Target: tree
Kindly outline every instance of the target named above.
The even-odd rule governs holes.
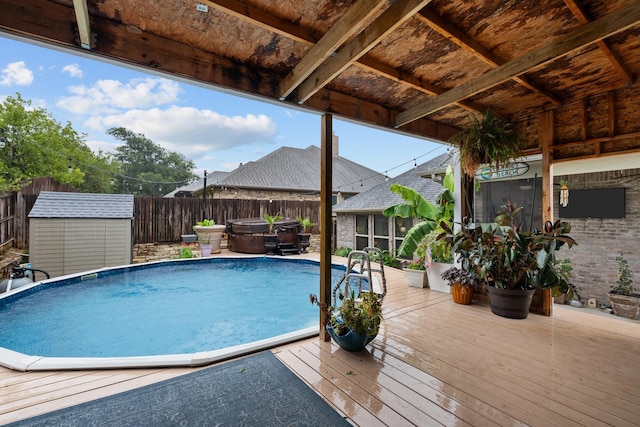
[[[79,135],[68,122],[64,127],[58,122],[44,109],[31,107],[31,101],[23,100],[19,92],[15,98],[10,96],[0,105],[0,191],[16,190],[23,180],[40,176],[49,176],[61,183],[69,184],[79,189],[90,191],[101,191],[108,190],[109,179],[104,179],[100,172],[104,171],[107,177],[113,169],[109,156],[95,156],[85,142],[85,135]]]
[[[195,166],[193,162],[187,159],[181,154],[167,150],[154,143],[142,134],[136,133],[122,127],[108,129],[107,133],[117,139],[124,142],[124,145],[117,147],[113,158],[119,163],[123,177],[118,184],[119,190],[124,193],[133,193],[150,196],[160,196],[198,178],[192,171]]]

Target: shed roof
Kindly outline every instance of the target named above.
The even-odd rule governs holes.
[[[402,202],[401,196],[391,191],[389,187],[395,183],[412,188],[417,191],[426,199],[433,203],[442,190],[442,184],[428,178],[421,177],[421,175],[433,173],[440,174],[446,169],[447,165],[454,165],[455,161],[453,151],[443,154],[423,163],[408,171],[376,186],[367,191],[363,192],[348,199],[334,206],[333,211],[337,213],[362,212],[382,211],[383,209],[396,204]]]
[[[128,219],[133,218],[134,214],[133,195],[127,194],[104,194],[88,193],[56,192],[42,191],[38,197],[29,215],[29,218],[89,218],[112,219]]]

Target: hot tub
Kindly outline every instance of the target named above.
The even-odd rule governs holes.
[[[268,233],[268,225],[265,219],[259,218],[247,218],[243,219],[228,219],[226,222],[226,232],[228,236],[228,249],[235,252],[254,254],[263,254],[267,252],[264,243],[264,235]],[[284,218],[275,223],[274,229],[277,233],[277,242],[281,243],[297,245],[297,236],[299,228],[299,224],[296,219]]]

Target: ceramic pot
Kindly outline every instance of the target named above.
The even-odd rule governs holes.
[[[452,298],[454,302],[459,304],[468,305],[472,303],[472,301],[474,290],[471,286],[462,284],[456,281],[451,287]]]
[[[369,336],[361,334],[357,334],[350,329],[345,335],[338,335],[336,331],[329,325],[325,326],[327,331],[334,341],[344,350],[352,352],[356,352],[361,350],[375,338],[375,336]]]

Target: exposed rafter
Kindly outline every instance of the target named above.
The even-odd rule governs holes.
[[[73,5],[75,13],[78,29],[80,43],[81,47],[88,50],[91,49],[91,36],[89,16],[87,4],[86,0],[73,0]]]
[[[354,61],[361,57],[376,45],[387,35],[429,3],[432,0],[397,0],[378,17],[367,29],[352,40],[323,65],[317,69],[300,85],[298,102],[303,103],[349,66]]]
[[[396,118],[394,125],[398,127],[437,111],[451,104],[488,89],[556,59],[585,46],[624,30],[640,22],[640,1],[610,14],[577,29],[560,37],[551,43],[527,53],[518,58],[488,72],[476,79],[464,83],[430,100],[415,108],[402,112]]]
[[[596,42],[600,49],[620,75],[622,79],[631,84],[634,80],[633,75],[628,68],[618,56],[613,52],[608,43],[604,40],[600,40]],[[588,24],[591,20],[577,0],[564,0],[566,5],[582,24]]]
[[[461,31],[447,21],[428,9],[424,9],[416,16],[436,31],[444,36],[452,42],[474,55],[486,63],[492,66],[500,66],[507,62],[497,57],[487,49],[471,37]],[[561,101],[554,95],[550,92],[524,76],[516,76],[512,79],[519,83],[523,86],[541,95],[555,105],[560,105]]]
[[[349,8],[339,21],[332,26],[324,35],[300,61],[295,67],[283,80],[280,85],[280,99],[283,100],[324,61],[349,39],[363,30],[373,15],[377,14],[380,9],[388,4],[388,0],[379,0],[374,4],[369,0],[359,0]]]

